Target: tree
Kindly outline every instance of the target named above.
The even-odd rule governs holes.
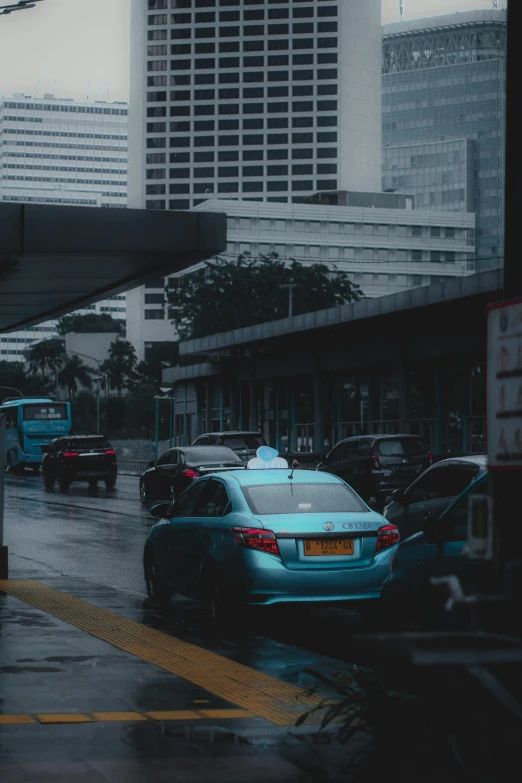
[[[90,390],[92,386],[92,381],[91,376],[92,372],[91,368],[84,364],[80,357],[74,355],[66,358],[58,374],[58,382],[68,389],[69,400],[78,392],[78,383]]]
[[[58,323],[58,330],[60,335],[64,335],[68,333],[88,333],[111,332],[122,335],[125,333],[125,325],[123,321],[114,318],[109,313],[99,314],[92,313],[84,315],[78,314],[73,314],[62,317]]]
[[[0,361],[0,401],[7,397],[18,396],[10,389],[18,389],[25,396],[46,396],[54,390],[52,384],[42,380],[39,375],[32,374],[28,374],[22,362],[14,362]]]
[[[65,351],[63,339],[51,338],[36,343],[32,345],[24,351],[24,355],[29,365],[30,372],[40,374],[43,381],[47,379],[48,374],[52,375],[57,373],[62,364],[65,357]]]
[[[204,268],[171,281],[167,291],[169,304],[177,314],[173,322],[181,338],[195,338],[287,317],[289,306],[289,290],[283,286],[294,283],[293,296],[293,311],[295,315],[332,307],[360,299],[362,295],[359,286],[353,284],[345,272],[330,269],[324,264],[304,265],[294,260],[287,265],[273,253],[255,258],[248,255],[239,255],[236,261],[227,261],[220,257],[206,264]]]
[[[111,344],[109,351],[109,358],[102,363],[101,367],[101,371],[107,373],[111,387],[117,389],[119,395],[121,395],[123,389],[132,385],[135,374],[135,370],[137,363],[137,358],[135,350],[132,344],[125,340],[117,340]]]

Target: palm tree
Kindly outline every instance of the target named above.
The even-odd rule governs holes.
[[[93,386],[91,377],[92,369],[83,363],[83,362],[77,355],[71,357],[67,357],[58,374],[58,382],[67,388],[70,400],[75,395],[78,390],[78,384],[89,389]]]
[[[24,351],[24,355],[29,365],[30,372],[41,374],[42,380],[46,380],[46,373],[56,374],[63,362],[65,353],[63,340],[52,338],[51,339],[43,340],[32,345]]]
[[[109,358],[102,364],[100,369],[108,375],[111,387],[116,388],[120,396],[122,389],[132,383],[135,376],[135,371],[137,363],[137,357],[136,352],[133,346],[129,341],[123,340],[117,340],[111,344],[109,351]]]

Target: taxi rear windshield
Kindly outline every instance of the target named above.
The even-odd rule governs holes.
[[[23,421],[46,421],[67,420],[67,410],[65,404],[32,404],[23,406]]]
[[[298,483],[292,484],[289,480],[288,484],[273,484],[242,487],[243,493],[252,513],[262,515],[324,513],[368,512],[368,508],[363,503],[345,484],[327,483],[323,484],[313,483],[308,484]]]

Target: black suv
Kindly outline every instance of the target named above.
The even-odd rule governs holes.
[[[98,481],[104,481],[106,488],[111,489],[115,487],[117,476],[117,466],[116,453],[108,439],[100,435],[83,435],[58,438],[50,442],[48,446],[41,446],[44,453],[42,464],[42,475],[45,488],[49,490],[53,490],[55,481],[59,483],[60,491],[67,492],[71,482],[88,482],[89,486],[93,488],[97,486]]]
[[[263,436],[260,432],[231,430],[231,431],[209,433],[201,435],[193,442],[192,446],[225,446],[233,450],[245,462],[256,456],[257,449],[263,445],[267,445]]]
[[[319,463],[317,470],[329,472],[340,477],[356,490],[366,500],[374,497],[378,503],[382,503],[390,492],[396,489],[405,488],[424,470],[431,465],[432,457],[427,446],[417,435],[376,435],[353,437],[341,441],[328,453],[323,462]]]

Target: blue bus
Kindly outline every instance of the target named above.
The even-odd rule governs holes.
[[[71,429],[71,411],[70,404],[66,402],[57,402],[47,397],[40,398],[9,398],[4,400],[0,406],[0,414],[5,414],[6,420],[6,445],[4,457],[4,465],[7,470],[11,471],[28,467],[38,472],[43,457],[41,446],[46,445],[55,438],[69,434]]]

